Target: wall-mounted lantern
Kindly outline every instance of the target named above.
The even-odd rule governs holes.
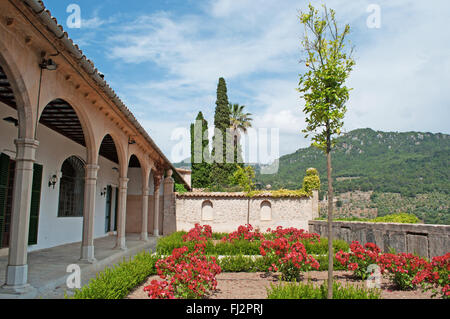
[[[58,180],[57,175],[55,174],[51,176],[49,180],[48,187],[53,187],[54,190],[56,184]]]
[[[104,187],[101,193],[102,198],[104,196],[106,196],[107,190],[107,189],[108,188]]]

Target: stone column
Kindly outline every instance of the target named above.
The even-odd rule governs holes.
[[[163,184],[164,190],[163,200],[164,204],[163,212],[164,216],[163,223],[163,234],[168,235],[176,231],[176,226],[175,203],[176,199],[175,197],[174,186],[175,182],[172,177],[173,171],[168,169],[167,176],[164,180]]]
[[[84,197],[83,224],[83,234],[82,239],[81,260],[86,262],[93,263],[96,261],[94,254],[94,220],[96,191],[97,181],[97,175],[99,168],[99,166],[95,164],[87,164],[86,167],[85,190]]]
[[[17,293],[24,293],[34,289],[27,283],[28,279],[27,251],[28,243],[31,200],[33,176],[33,167],[35,160],[35,156],[39,141],[32,139],[15,139],[17,153],[16,160],[14,184],[14,189],[12,205],[12,212],[10,233],[9,254],[6,277],[6,283],[4,289]]]
[[[153,234],[154,236],[158,236],[160,235],[159,230],[159,215],[160,189],[160,185],[161,181],[163,175],[159,174],[154,176],[154,227]]]
[[[144,241],[148,241],[148,204],[149,188],[148,186],[144,186],[142,192],[142,226],[141,237],[140,239]]]
[[[119,190],[118,201],[118,221],[117,238],[116,249],[127,250],[126,243],[126,215],[127,193],[127,184],[129,179],[125,177],[121,177],[119,180],[119,187],[118,192]]]

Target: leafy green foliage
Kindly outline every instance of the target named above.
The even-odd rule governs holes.
[[[184,185],[182,184],[175,183],[175,192],[179,193],[180,194],[186,193],[187,191]]]
[[[218,84],[217,91],[217,96],[215,114],[214,120],[215,132],[213,139],[213,145],[212,154],[213,160],[210,172],[210,188],[220,188],[229,186],[229,180],[237,168],[238,165],[229,158],[227,162],[227,150],[234,150],[233,149],[233,140],[229,131],[230,125],[230,112],[225,79],[221,77]]]
[[[450,224],[450,182],[450,170],[450,135],[415,132],[408,132],[402,133],[375,131],[371,129],[357,129],[337,138],[335,147],[332,152],[333,160],[333,188],[338,193],[361,191],[374,191],[371,198],[371,202],[366,203],[378,209],[378,216],[401,211],[414,214],[420,219],[429,224]],[[273,188],[297,189],[306,169],[312,166],[316,167],[321,177],[322,186],[327,184],[326,165],[326,160],[320,151],[313,147],[309,147],[281,157],[279,161],[279,169],[277,173],[272,175],[262,174],[257,167],[255,181],[264,185],[271,184]],[[319,195],[323,198],[322,190]]]
[[[131,291],[133,289],[145,281],[147,277],[156,274],[155,264],[158,258],[158,257],[144,251],[144,252],[137,254],[134,258],[130,258],[127,262],[124,258],[123,262],[108,268],[96,275],[96,278],[90,280],[90,282],[79,290],[76,291],[72,299],[122,299],[128,295]]]
[[[328,290],[326,281],[319,286],[315,286],[312,282],[304,283],[291,283],[275,285],[273,284],[267,289],[268,295],[268,299],[326,299]],[[376,289],[368,289],[348,284],[344,286],[337,282],[333,282],[333,299],[381,299],[381,291]]]
[[[303,184],[302,187],[305,191],[309,192],[313,190],[320,190],[320,178],[318,172],[315,168],[310,168],[306,170],[306,175],[303,180]]]
[[[332,152],[333,160],[333,185],[336,192],[341,193],[358,190],[363,191],[373,190],[378,193],[399,193],[405,196],[413,197],[418,194],[436,192],[450,195],[450,170],[450,135],[415,132],[407,132],[403,133],[376,131],[368,128],[354,130],[337,138],[335,147]],[[256,181],[264,184],[271,184],[273,188],[280,188],[295,189],[299,187],[298,181],[303,179],[305,170],[312,166],[316,167],[321,177],[322,184],[327,185],[326,160],[320,151],[313,147],[308,147],[284,156],[279,159],[279,169],[277,174],[260,174],[260,170],[256,168]]]
[[[230,184],[233,185],[237,185],[241,187],[243,191],[248,192],[249,192],[254,189],[255,185],[253,179],[254,181],[255,173],[253,167],[249,166],[244,167],[238,166],[236,171],[234,173],[230,179]]]
[[[210,183],[210,170],[211,166],[210,161],[208,133],[208,122],[204,118],[202,112],[199,111],[195,124],[191,124],[190,130],[191,138],[191,167],[192,173],[191,177],[192,183],[192,187],[197,188],[206,188]]]
[[[240,143],[239,144],[240,133],[247,133],[247,129],[251,127],[252,117],[250,119],[251,113],[245,113],[244,110],[245,106],[243,105],[229,103],[230,117],[230,123],[231,133],[233,137],[234,155],[234,159],[235,163],[239,163],[241,167],[243,161],[242,156],[242,151]]]
[[[395,213],[393,214],[389,214],[384,216],[380,216],[372,219],[366,218],[351,217],[347,218],[339,218],[333,219],[336,221],[355,221],[368,222],[395,223],[410,223],[414,224],[416,223],[420,223],[420,220],[415,215],[406,213]],[[318,218],[315,220],[325,220],[325,218]]]
[[[349,25],[344,26],[344,30],[340,31],[336,22],[334,10],[329,10],[323,5],[324,12],[322,17],[319,13],[310,3],[308,12],[300,12],[300,20],[305,28],[304,38],[302,44],[306,56],[304,61],[307,71],[300,76],[298,91],[303,94],[302,98],[306,101],[303,111],[306,115],[307,128],[303,130],[307,137],[312,134],[313,145],[329,153],[331,149],[332,137],[336,134],[340,134],[346,109],[345,104],[349,97],[349,89],[344,84],[350,73],[355,63],[351,56],[351,50],[347,50],[345,41],[350,31]]]

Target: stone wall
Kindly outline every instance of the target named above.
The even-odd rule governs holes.
[[[178,195],[176,201],[176,231],[184,230],[188,231],[197,223],[210,225],[214,232],[232,232],[237,230],[238,226],[247,224],[249,222],[253,227],[258,228],[262,231],[278,226],[289,227],[294,227],[302,229],[308,229],[308,221],[318,217],[318,195],[315,191],[313,197],[309,198],[293,197],[282,197],[260,196],[250,199],[243,194],[239,193],[186,193],[182,195]]]
[[[351,222],[333,222],[333,230],[334,238],[342,239],[349,243],[353,241],[358,241],[362,244],[372,242],[378,245],[384,252],[388,252],[391,247],[398,252],[405,252],[416,253],[421,256],[430,258],[450,252],[450,225],[409,224],[387,223]],[[327,221],[315,221],[311,220],[309,223],[309,231],[327,237]]]

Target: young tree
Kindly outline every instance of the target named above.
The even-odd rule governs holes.
[[[192,187],[197,188],[205,188],[210,186],[210,178],[209,174],[210,168],[209,140],[208,137],[208,122],[204,118],[202,112],[199,112],[196,119],[195,123],[191,124],[190,130],[191,138],[191,155],[192,183]]]
[[[311,133],[313,145],[321,149],[326,153],[327,159],[328,194],[328,247],[329,255],[328,278],[328,298],[333,299],[333,252],[332,239],[333,197],[332,178],[331,151],[334,144],[334,136],[340,134],[346,109],[345,103],[349,100],[349,90],[344,84],[355,63],[352,57],[352,48],[348,48],[345,42],[350,30],[349,24],[342,30],[338,27],[334,10],[328,10],[324,4],[322,15],[310,4],[307,12],[300,12],[300,21],[305,27],[304,37],[301,43],[305,53],[304,61],[307,71],[300,77],[298,91],[303,93],[302,97],[305,101],[306,127],[303,131],[307,138]]]

